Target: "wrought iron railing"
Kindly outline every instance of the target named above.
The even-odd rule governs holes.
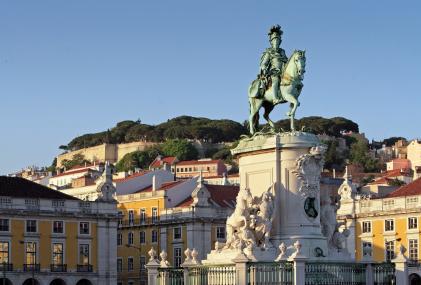
[[[163,284],[168,285],[184,285],[184,270],[181,268],[159,268],[158,271],[158,277],[157,284],[159,285]]]
[[[305,265],[305,285],[340,285],[344,284],[349,285],[361,285],[365,284],[366,280],[366,264],[348,263],[338,263],[316,262],[307,262]]]
[[[13,264],[11,263],[0,263],[0,272],[9,271],[13,271]]]
[[[67,272],[67,264],[50,264],[50,271],[53,272]]]
[[[293,262],[282,261],[284,262],[269,262],[261,263],[263,262],[255,263],[248,263],[247,279],[247,283],[250,285],[278,284],[287,285],[292,285],[294,280],[293,269]]]
[[[230,264],[228,265],[222,265],[202,266],[198,266],[189,268],[189,276],[188,274],[189,285],[200,285],[204,284],[211,285],[236,285],[236,270],[234,264]]]
[[[376,263],[372,264],[373,272],[373,276],[374,284],[377,285],[384,285],[397,284],[393,281],[395,281],[395,263],[386,262],[384,263]]]
[[[93,272],[93,266],[90,264],[84,264],[82,265],[78,264],[77,267],[77,272]]]
[[[40,264],[23,264],[23,271],[28,272],[39,272],[40,270]]]

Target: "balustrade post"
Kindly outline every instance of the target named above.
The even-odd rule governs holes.
[[[157,281],[158,277],[159,274],[158,269],[160,266],[160,264],[158,260],[154,259],[152,260],[150,260],[145,266],[147,270],[148,276],[148,285],[159,285]]]
[[[408,285],[408,269],[407,260],[403,255],[398,255],[394,260],[393,258],[392,262],[395,263],[395,271],[396,283],[394,284],[404,285]]]
[[[233,259],[233,262],[235,262],[236,274],[236,283],[237,285],[241,285],[248,284],[247,279],[247,262],[249,262],[249,260],[242,252]]]
[[[158,268],[160,267],[160,263],[158,259],[156,257],[156,252],[153,247],[152,247],[148,253],[150,257],[148,262],[145,266],[147,270],[148,274],[148,285],[159,285],[157,281],[159,275]]]
[[[306,256],[301,253],[301,244],[299,240],[297,240],[294,244],[295,251],[288,259],[289,261],[293,261],[294,265],[294,285],[305,285],[305,266],[306,262],[308,259]]]

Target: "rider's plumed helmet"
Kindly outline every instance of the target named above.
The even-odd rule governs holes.
[[[274,27],[273,25],[269,31],[268,36],[269,34],[269,39],[270,41],[275,38],[281,38],[281,37],[283,33],[283,31],[282,31],[280,26],[279,25],[275,25]]]

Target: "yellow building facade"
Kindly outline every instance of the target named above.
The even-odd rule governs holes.
[[[178,267],[184,259],[184,251],[188,248],[198,250],[200,258],[204,258],[210,251],[216,241],[225,242],[225,224],[226,218],[233,208],[236,195],[238,191],[238,186],[205,185],[196,179],[185,181],[176,181],[162,184],[160,188],[154,190],[149,188],[134,194],[117,196],[120,218],[117,239],[117,257],[118,285],[147,284],[147,274],[144,266],[148,261],[148,252],[152,247],[159,253],[163,250],[167,252],[167,258],[172,266]],[[232,207],[223,204],[222,200],[231,203]],[[206,198],[201,200],[198,196]]]
[[[19,284],[54,285],[75,284],[79,285],[90,284],[116,284],[116,272],[115,268],[116,248],[115,243],[117,228],[117,214],[115,202],[86,202],[21,178],[9,177],[0,177],[0,269],[4,274],[0,279],[4,278],[5,284]],[[100,251],[107,247],[107,251]]]
[[[421,229],[420,225],[421,219],[421,178],[396,190],[383,198],[372,199],[368,197],[358,195],[351,190],[350,195],[341,195],[341,204],[338,213],[338,219],[346,224],[351,233],[347,241],[347,246],[349,251],[358,261],[365,260],[371,260],[377,262],[389,261],[395,258],[403,245],[405,257],[408,259],[409,269],[409,276],[410,280],[421,280],[420,253]],[[339,193],[341,194],[341,187]]]

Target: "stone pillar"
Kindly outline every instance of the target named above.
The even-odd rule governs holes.
[[[242,253],[241,253],[231,261],[235,262],[236,272],[236,284],[238,285],[242,285],[247,284],[247,262],[250,260]]]
[[[306,256],[301,253],[302,243],[301,245],[300,241],[296,241],[294,244],[295,252],[288,259],[289,261],[293,261],[294,265],[294,285],[305,285],[305,264],[308,259]]]
[[[117,284],[117,239],[117,219],[99,219],[97,226],[97,236],[98,238],[97,251],[99,282],[105,285]]]
[[[158,260],[154,259],[150,260],[149,261],[145,266],[147,270],[148,274],[148,285],[159,285],[157,281],[158,277],[159,274],[158,269],[160,266],[160,264]]]

